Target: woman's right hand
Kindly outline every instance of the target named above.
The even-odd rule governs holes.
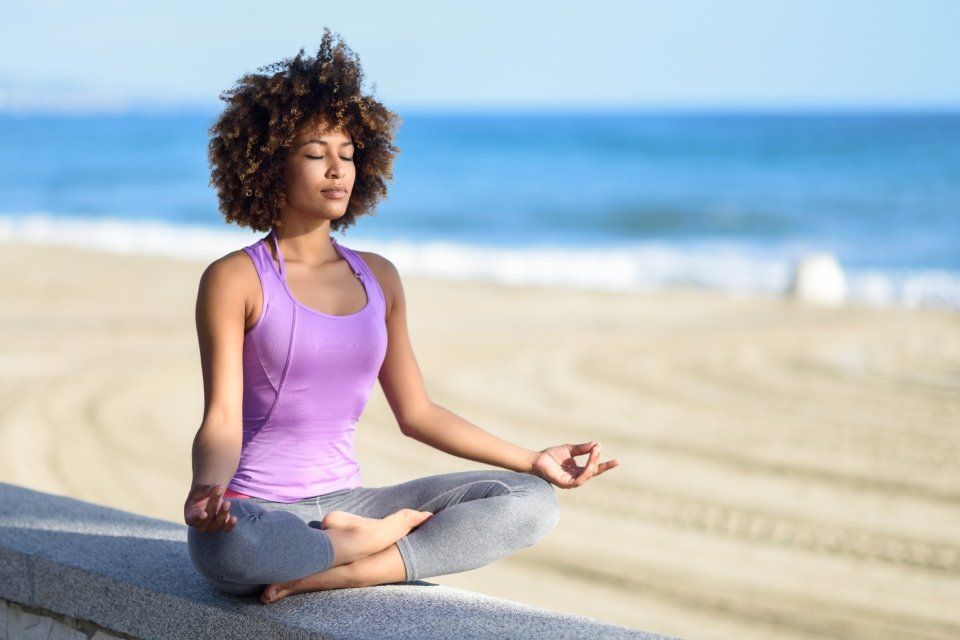
[[[191,488],[184,506],[184,519],[186,524],[204,532],[230,531],[236,526],[237,518],[229,514],[230,502],[222,500],[225,488],[218,484],[195,484]]]

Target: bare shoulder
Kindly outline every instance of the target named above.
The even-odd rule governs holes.
[[[393,302],[401,290],[401,281],[399,273],[395,265],[388,259],[377,253],[365,251],[357,251],[366,264],[374,273],[387,301],[388,309],[392,307]]]
[[[250,275],[256,276],[256,271],[252,262],[243,249],[238,249],[216,259],[207,266],[203,273],[202,279],[221,286],[230,286],[235,288],[242,285],[245,280],[249,280]]]
[[[201,277],[199,295],[209,303],[226,306],[243,306],[246,316],[258,310],[253,308],[259,304],[259,279],[254,264],[243,249],[238,249],[216,259],[206,267]]]

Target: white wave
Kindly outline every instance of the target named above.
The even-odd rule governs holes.
[[[404,275],[457,280],[480,280],[521,285],[526,284],[600,290],[651,291],[673,288],[708,289],[738,296],[782,296],[786,292],[797,258],[817,249],[799,244],[765,248],[728,241],[686,243],[642,242],[614,247],[529,245],[513,247],[442,241],[383,240],[348,231],[346,238],[333,234],[343,244],[354,249],[376,252],[390,259]],[[75,246],[128,254],[141,254],[210,261],[256,241],[265,234],[224,225],[223,229],[150,221],[134,221],[95,217],[67,217],[36,213],[18,216],[0,216],[0,241]],[[846,270],[851,301],[875,306],[936,307],[960,309],[960,273],[929,269],[907,270]]]

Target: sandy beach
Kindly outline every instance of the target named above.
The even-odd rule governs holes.
[[[561,522],[540,544],[484,568],[429,581],[689,639],[960,638],[960,312],[932,310],[808,307],[784,301],[685,290],[652,294],[580,291],[404,278],[413,346],[433,400],[495,434],[532,449],[596,438],[623,465],[575,490],[560,490]],[[206,262],[107,253],[60,246],[3,244],[0,350],[0,480],[181,523],[182,504],[191,479],[190,447],[202,414],[202,384],[193,315],[197,284]],[[358,428],[358,448],[366,486],[392,484],[425,475],[486,467],[447,455],[401,435],[378,385]]]

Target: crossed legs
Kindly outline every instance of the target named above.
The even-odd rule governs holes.
[[[232,593],[253,593],[264,587],[261,599],[270,603],[293,593],[334,588],[369,586],[420,579],[465,571],[485,565],[536,543],[556,526],[559,519],[559,505],[553,485],[536,475],[506,470],[481,470],[432,475],[385,487],[358,487],[291,504],[275,503],[259,499],[234,501],[230,510],[238,509],[238,525],[228,535],[242,532],[232,540],[202,540],[203,533],[191,531],[188,540],[195,565],[215,586]],[[395,542],[354,561],[332,566],[330,533],[351,517],[382,520],[402,509],[432,513]]]

